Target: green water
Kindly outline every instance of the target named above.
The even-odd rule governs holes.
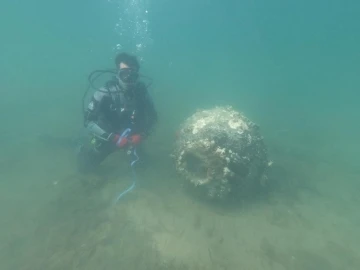
[[[0,270],[119,269],[281,269],[299,270],[360,269],[360,215],[358,210],[360,186],[359,100],[360,42],[360,4],[356,1],[232,1],[200,0],[196,1],[144,0],[17,1],[2,2],[0,10],[0,74],[1,82],[0,117],[1,121],[0,144]],[[267,193],[240,204],[223,206],[209,205],[184,192],[170,156],[178,127],[184,120],[198,109],[210,108],[219,105],[231,105],[260,125],[274,165],[271,173],[272,185]],[[77,173],[75,163],[75,149],[54,144],[43,144],[38,135],[46,134],[63,138],[74,138],[82,132],[81,99],[87,83],[87,76],[93,69],[114,68],[114,56],[119,49],[135,53],[142,59],[142,72],[155,80],[151,92],[159,113],[160,120],[155,133],[145,144],[147,156],[140,157],[143,162],[137,168],[138,186],[115,206],[111,204],[116,195],[131,184],[131,170],[124,154],[117,153],[109,157],[95,174],[85,176]]]

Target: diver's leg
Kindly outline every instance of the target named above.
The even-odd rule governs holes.
[[[107,156],[114,151],[114,147],[107,142],[100,141],[93,138],[90,143],[86,143],[80,146],[77,156],[77,167],[79,172],[84,173],[90,172],[96,169],[101,162],[104,161]]]

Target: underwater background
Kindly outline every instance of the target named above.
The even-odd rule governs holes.
[[[1,82],[0,117],[1,121],[0,144],[0,269],[218,269],[281,269],[299,270],[360,269],[360,214],[358,210],[360,186],[359,99],[360,75],[360,1],[285,1],[149,0],[82,0],[76,1],[14,0],[2,2],[0,10],[0,74]],[[270,179],[274,182],[266,193],[249,201],[234,205],[213,205],[197,199],[184,192],[170,156],[179,125],[198,109],[206,109],[221,105],[234,107],[259,125],[269,151],[269,158],[274,162]],[[119,50],[134,53],[141,59],[141,73],[154,80],[150,90],[159,114],[159,122],[155,132],[145,144],[147,157],[136,170],[138,180],[136,188],[114,206],[111,200],[131,184],[132,176],[128,161],[122,153],[114,154],[103,163],[96,174],[84,176],[76,172],[75,147],[70,143],[83,133],[82,102],[88,75],[94,70],[114,67],[114,57]],[[50,143],[40,140],[45,135],[60,139]]]

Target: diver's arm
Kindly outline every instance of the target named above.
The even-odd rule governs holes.
[[[146,93],[144,101],[144,105],[145,109],[144,116],[145,117],[144,121],[144,125],[143,130],[144,128],[143,135],[146,137],[148,137],[152,132],[158,120],[158,116],[155,106],[151,97],[148,93]]]
[[[149,98],[147,107],[148,121],[148,127],[149,129],[153,129],[156,124],[158,120],[158,114],[156,110],[155,106],[152,100],[150,99]]]
[[[113,134],[107,132],[103,129],[96,123],[92,121],[89,121],[86,127],[88,130],[90,132],[101,139],[108,141],[111,140]]]
[[[109,133],[97,123],[98,121],[100,110],[100,106],[102,101],[103,95],[101,95],[102,93],[95,92],[94,95],[85,112],[84,119],[84,124],[88,131],[95,135],[96,136],[104,140],[110,140],[111,136],[111,133]]]

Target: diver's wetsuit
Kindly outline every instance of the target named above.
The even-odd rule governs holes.
[[[125,129],[130,128],[132,132],[128,135],[139,134],[143,138],[147,137],[157,120],[157,114],[151,98],[146,87],[142,82],[138,82],[128,90],[124,91],[118,82],[116,77],[106,83],[105,87],[101,88],[94,93],[85,113],[85,127],[92,133],[92,139],[81,146],[78,153],[78,171],[85,172],[89,171],[98,165],[111,153],[116,149],[116,145],[111,140],[112,134],[121,134]]]

